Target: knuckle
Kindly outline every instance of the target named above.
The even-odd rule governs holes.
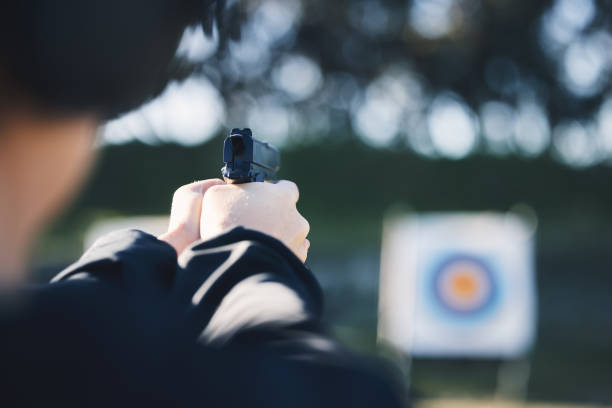
[[[299,258],[300,258],[302,262],[305,262],[307,260],[308,256],[309,249],[310,243],[306,240],[303,246],[299,252]]]
[[[175,191],[173,195],[173,199],[174,197],[175,199],[181,196],[185,191],[185,187],[187,186],[182,186],[175,190]]]
[[[285,188],[284,190],[287,195],[297,202],[299,198],[299,189],[297,185],[293,182],[291,181],[285,180],[284,179],[283,184]]]
[[[175,196],[177,195],[181,195],[186,193],[190,193],[196,191],[201,182],[196,181],[191,183],[180,186],[175,192]]]
[[[307,235],[308,235],[310,231],[310,224],[308,220],[302,216],[300,216],[301,218],[302,230],[306,236]]]

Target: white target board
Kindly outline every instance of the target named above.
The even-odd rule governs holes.
[[[534,342],[536,323],[536,294],[534,270],[534,224],[514,214],[480,213],[475,214],[448,213],[413,215],[388,220],[384,228],[379,305],[379,337],[386,342],[414,356],[427,357],[515,358],[526,354]]]

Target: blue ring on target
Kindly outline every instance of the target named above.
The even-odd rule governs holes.
[[[494,275],[487,262],[476,256],[464,254],[453,254],[445,258],[434,270],[431,280],[432,292],[437,303],[446,311],[456,316],[467,317],[480,315],[491,312],[499,295],[499,287]],[[453,293],[453,274],[463,275],[464,283],[463,293],[472,290],[481,291],[474,293],[471,299],[464,294]],[[475,289],[469,286],[476,284]]]

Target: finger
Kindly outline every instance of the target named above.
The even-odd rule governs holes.
[[[307,219],[305,218],[300,214],[299,216],[300,220],[302,236],[305,238],[307,237],[310,231],[310,225]]]
[[[308,251],[310,247],[310,241],[307,239],[305,239],[302,244],[297,254],[298,257],[304,264],[306,260],[308,255]]]
[[[199,223],[203,197],[205,192],[212,187],[224,183],[221,179],[209,179],[191,183],[180,187],[174,194],[172,201],[172,206],[169,226],[169,230],[177,229],[182,225],[190,225],[195,228]]]
[[[310,232],[310,224],[308,220],[304,217],[295,209],[289,214],[289,218],[291,221],[285,223],[288,227],[290,229],[290,233],[292,237],[291,242],[292,247],[299,248],[302,244],[303,240],[307,238],[307,237]]]
[[[299,190],[296,184],[290,181],[286,180],[281,180],[275,185],[277,186],[283,190],[291,197],[294,202],[297,202],[299,199]]]

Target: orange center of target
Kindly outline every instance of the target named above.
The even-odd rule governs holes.
[[[464,299],[469,299],[475,296],[478,290],[478,283],[474,276],[469,273],[463,272],[458,272],[452,279],[451,284],[452,292],[457,296]]]

